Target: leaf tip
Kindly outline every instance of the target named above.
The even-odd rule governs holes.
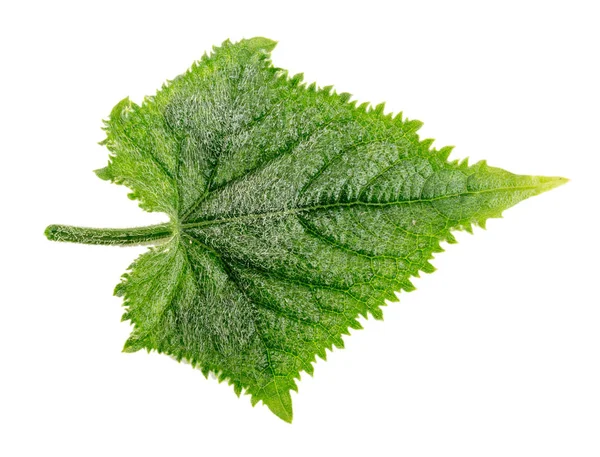
[[[280,382],[278,378],[276,378],[265,386],[268,389],[259,397],[255,397],[253,394],[253,405],[260,400],[269,408],[271,412],[284,421],[288,423],[292,423],[293,418],[292,399],[290,394],[290,390],[298,391],[295,383],[287,383],[287,386]]]
[[[273,40],[263,37],[254,37],[252,38],[243,40],[247,46],[253,50],[258,50],[260,49],[270,53],[275,47],[277,45],[277,41]]]
[[[127,353],[131,353],[136,352],[142,348],[143,347],[139,344],[140,342],[136,338],[132,337],[130,337],[125,343],[123,347],[122,352]]]
[[[565,184],[570,180],[567,178],[561,177],[557,177],[537,176],[538,186],[540,193],[548,191]]]
[[[285,422],[291,424],[293,421],[293,413],[291,407],[291,403],[289,409],[285,408],[286,409],[275,409],[270,406],[269,407],[273,413]]]
[[[99,178],[106,181],[110,181],[113,177],[113,176],[108,167],[104,167],[99,169],[94,170],[94,172],[98,178]]]

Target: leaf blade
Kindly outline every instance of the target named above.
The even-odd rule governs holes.
[[[108,166],[97,171],[98,177],[129,186],[144,210],[165,212],[171,217],[172,237],[136,259],[114,292],[124,298],[125,318],[135,326],[123,349],[128,352],[144,349],[166,353],[232,384],[236,393],[249,393],[253,405],[260,401],[287,423],[293,421],[291,390],[296,390],[301,371],[311,374],[317,355],[325,360],[328,350],[343,346],[350,329],[360,329],[359,317],[382,319],[385,300],[395,300],[394,292],[414,290],[410,278],[436,269],[429,263],[443,241],[454,242],[452,230],[469,230],[519,202],[564,183],[565,179],[516,175],[483,163],[447,162],[451,148],[432,149],[432,140],[420,140],[417,132],[422,122],[384,114],[384,105],[372,108],[349,101],[350,95],[301,84],[301,79],[271,65],[269,54],[276,43],[263,37],[234,43],[226,42],[138,106],[126,98],[117,105],[106,122],[107,138],[104,142],[112,153]]]

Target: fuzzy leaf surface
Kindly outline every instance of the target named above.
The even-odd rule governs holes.
[[[116,105],[106,123],[106,145],[112,153],[107,167],[97,171],[99,177],[128,186],[144,210],[168,213],[172,222],[172,235],[139,257],[130,267],[115,292],[124,298],[127,319],[135,326],[124,350],[155,350],[175,357],[231,383],[236,393],[248,392],[254,404],[261,400],[281,419],[292,422],[291,394],[302,371],[312,373],[316,356],[325,358],[327,349],[343,346],[342,336],[359,327],[358,316],[381,318],[384,301],[396,299],[394,291],[413,290],[409,277],[435,270],[429,262],[442,241],[454,242],[451,232],[482,224],[520,201],[563,183],[564,179],[516,175],[481,162],[474,165],[447,161],[451,148],[433,149],[431,140],[420,140],[416,132],[422,123],[384,114],[384,106],[355,105],[347,94],[302,83],[302,76],[290,76],[270,63],[270,52],[276,43],[261,37],[234,43],[226,42],[138,106],[127,98]]]

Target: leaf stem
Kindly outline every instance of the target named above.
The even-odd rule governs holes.
[[[45,235],[49,240],[67,242],[97,245],[138,245],[172,237],[175,231],[172,222],[143,227],[125,228],[97,228],[79,227],[63,225],[51,225],[46,228]]]

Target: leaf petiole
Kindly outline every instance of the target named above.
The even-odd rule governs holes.
[[[76,243],[98,245],[139,245],[155,241],[172,237],[175,232],[172,222],[143,227],[125,228],[99,228],[79,227],[64,225],[51,225],[46,228],[45,234],[48,239],[54,241],[71,242]]]

